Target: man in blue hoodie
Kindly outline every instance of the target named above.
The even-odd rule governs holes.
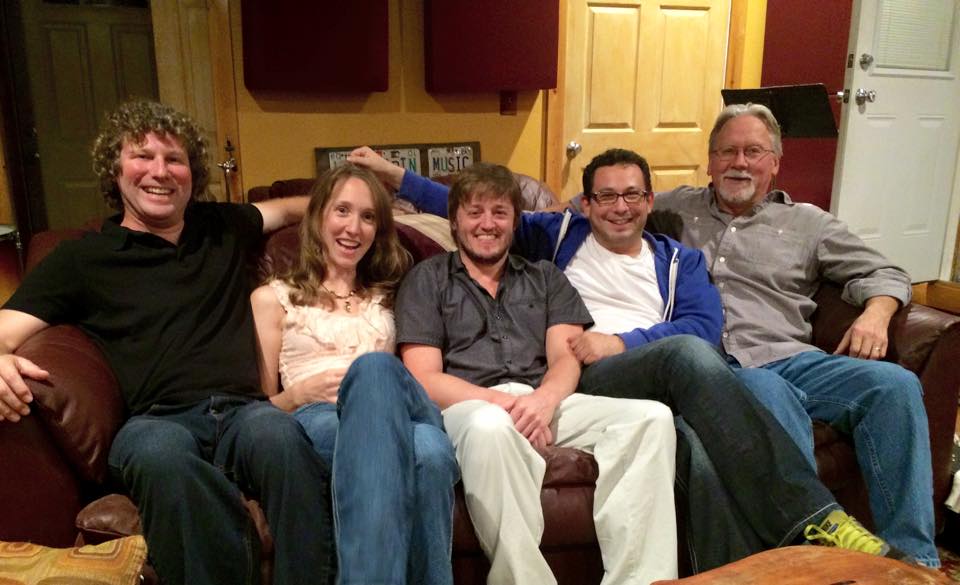
[[[642,157],[628,150],[611,149],[595,157],[584,170],[582,213],[523,213],[510,251],[532,261],[553,260],[580,293],[596,325],[569,340],[572,350],[584,366],[577,392],[623,398],[644,398],[664,402],[694,430],[688,435],[702,443],[711,464],[747,524],[751,542],[740,546],[729,545],[722,525],[698,522],[707,511],[690,510],[693,570],[705,570],[741,557],[756,549],[787,545],[806,538],[875,554],[899,554],[844,513],[805,460],[799,449],[765,408],[741,384],[715,348],[720,340],[722,313],[719,294],[711,284],[702,253],[664,236],[643,231],[653,204],[649,166]],[[448,188],[388,163],[367,147],[355,150],[348,160],[375,170],[385,182],[399,189],[399,195],[423,210],[446,217]]]

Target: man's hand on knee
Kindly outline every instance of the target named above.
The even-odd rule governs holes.
[[[899,307],[899,302],[890,297],[879,296],[869,299],[864,310],[845,333],[834,354],[866,359],[878,360],[885,357],[888,349],[888,329],[891,318]]]
[[[553,439],[550,427],[557,406],[544,396],[535,392],[534,393],[518,397],[512,409],[509,411],[514,422],[516,429],[536,447],[542,448],[552,443]]]

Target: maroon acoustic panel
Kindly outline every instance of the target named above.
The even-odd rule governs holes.
[[[241,5],[244,75],[245,86],[251,91],[285,91],[311,93],[329,93],[386,91],[388,86],[388,0],[351,0],[347,2],[320,0],[242,0]]]
[[[824,83],[829,95],[843,89],[852,3],[833,0],[808,0],[802,3],[791,0],[768,0],[766,16],[761,86],[792,85],[808,83]],[[783,143],[785,157],[777,178],[777,187],[788,192],[794,201],[812,203],[826,210],[830,209],[838,138],[784,138]],[[840,104],[831,99],[835,121],[839,124]]]
[[[557,63],[559,12],[558,0],[437,0],[424,0],[426,89],[431,92],[473,92],[544,89],[555,88],[557,83]]]

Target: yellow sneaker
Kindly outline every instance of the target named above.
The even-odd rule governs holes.
[[[804,535],[807,540],[823,545],[858,551],[880,556],[887,556],[891,548],[885,541],[870,532],[852,517],[840,510],[834,510],[828,514],[820,524],[812,524],[807,526],[804,531]]]

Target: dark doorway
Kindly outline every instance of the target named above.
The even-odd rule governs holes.
[[[100,1],[66,0],[24,0],[4,3],[0,20],[3,36],[0,46],[0,99],[3,109],[12,200],[18,226],[25,239],[40,229],[74,227],[110,213],[101,199],[91,167],[90,148],[105,114],[124,101],[135,98],[158,99],[158,89],[149,4],[147,0]]]

